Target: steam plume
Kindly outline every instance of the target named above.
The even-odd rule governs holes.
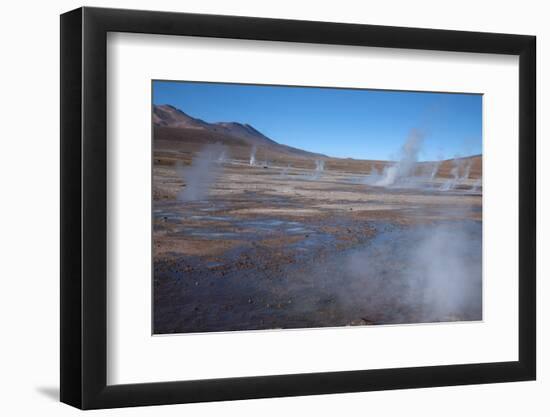
[[[432,170],[430,174],[430,179],[434,179],[437,175],[438,170],[441,163],[440,161],[433,163],[432,168]]]
[[[447,191],[452,190],[465,181],[469,178],[471,167],[471,161],[464,162],[466,161],[463,158],[459,157],[455,157],[452,162],[453,166],[450,172],[451,178],[446,181],[441,187],[441,191]]]
[[[223,155],[224,159],[226,150],[224,146],[220,144],[214,145],[208,145],[202,148],[199,152],[194,155],[191,165],[185,167],[180,164],[176,165],[176,169],[178,174],[185,184],[185,188],[178,194],[178,199],[182,201],[193,201],[207,199],[209,189],[215,181],[220,173],[222,168],[219,163]]]
[[[374,185],[386,187],[395,185],[412,176],[414,173],[418,159],[418,155],[421,148],[424,137],[424,134],[419,130],[413,128],[410,132],[408,137],[401,149],[401,156],[398,162],[385,168],[382,179],[381,179]]]
[[[250,157],[249,164],[251,166],[255,166],[256,164],[256,149],[257,151],[255,144],[252,148]]]
[[[366,307],[365,315],[383,322],[410,322],[413,317],[416,321],[481,320],[481,238],[481,223],[472,221],[443,223],[392,232],[380,237],[377,242],[368,248],[352,255],[347,264],[349,280],[348,285],[354,285],[348,295],[352,293],[351,303],[363,303]]]
[[[321,175],[324,170],[325,162],[324,160],[316,160],[315,163],[315,171],[312,177],[312,178],[316,179],[320,178]]]

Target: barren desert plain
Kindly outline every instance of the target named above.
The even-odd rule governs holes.
[[[155,106],[153,117],[153,321],[155,334],[248,330],[305,328],[480,320],[482,316],[481,265],[482,224],[481,155],[441,161],[419,162],[406,156],[416,140],[404,138],[403,158],[394,162],[334,158],[287,147],[270,140],[250,126],[235,124],[207,124],[170,106]]]

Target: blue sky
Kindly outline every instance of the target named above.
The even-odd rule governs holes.
[[[172,104],[191,116],[210,122],[232,121],[250,124],[270,138],[287,145],[336,157],[350,157],[358,159],[395,159],[411,129],[419,129],[425,133],[425,137],[419,160],[431,160],[476,154],[480,154],[482,146],[482,95],[465,94],[426,93],[397,91],[291,87],[212,83],[153,81],[153,104]]]

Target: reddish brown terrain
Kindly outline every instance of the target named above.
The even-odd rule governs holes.
[[[482,158],[478,156],[438,162],[406,162],[340,159],[286,146],[268,138],[250,125],[235,123],[209,123],[194,118],[171,106],[155,106],[153,113],[153,190],[154,330],[155,334],[241,330],[474,320],[481,320],[481,278]]]

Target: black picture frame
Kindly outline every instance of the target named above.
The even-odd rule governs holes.
[[[89,409],[289,396],[533,380],[536,376],[536,222],[536,38],[531,36],[364,25],[225,16],[96,8],[85,7],[61,15],[61,358],[61,401],[82,409]],[[517,55],[519,59],[519,314],[519,361],[505,362],[266,376],[119,385],[107,386],[107,284],[107,180],[106,41],[108,32],[122,32],[328,44]]]

